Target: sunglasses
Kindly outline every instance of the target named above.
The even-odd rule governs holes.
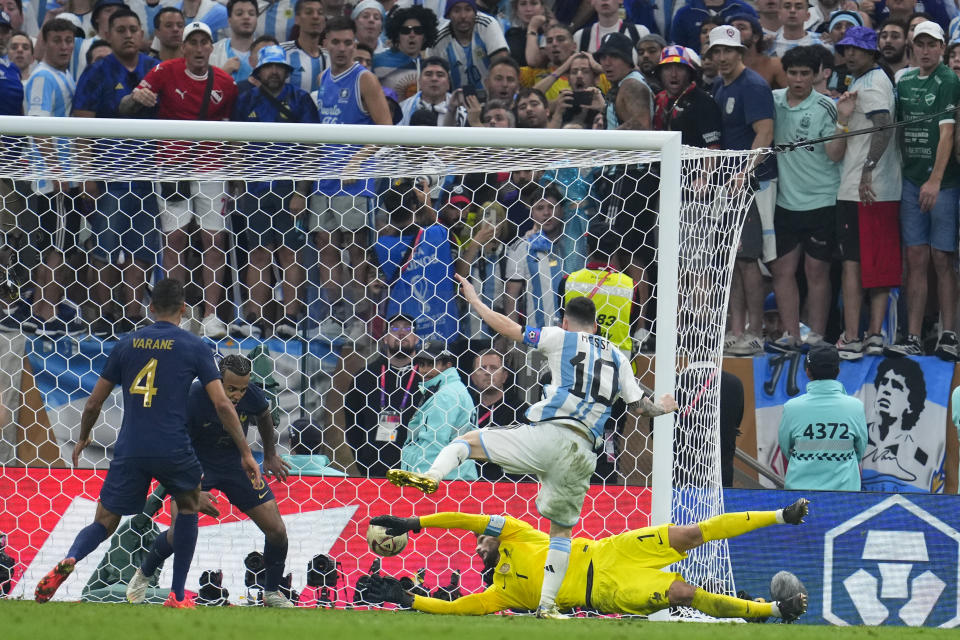
[[[422,35],[425,33],[425,28],[422,26],[401,26],[399,29],[399,33],[403,35],[407,35],[411,34]]]

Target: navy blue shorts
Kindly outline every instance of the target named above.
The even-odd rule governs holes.
[[[100,502],[110,511],[119,515],[133,515],[142,513],[152,479],[156,479],[165,487],[170,495],[175,495],[193,490],[201,483],[202,468],[192,449],[187,449],[161,457],[135,457],[115,458],[111,463],[100,494]]]
[[[224,457],[204,456],[201,462],[203,469],[202,490],[216,489],[224,493],[231,504],[241,511],[246,512],[255,507],[274,499],[274,494],[264,480],[260,489],[255,489],[242,467],[240,457],[231,455]]]
[[[97,198],[97,211],[91,216],[90,221],[96,243],[94,253],[100,261],[118,263],[122,253],[128,254],[143,264],[150,266],[155,265],[160,248],[158,223],[158,206],[152,182],[138,181],[130,182],[106,183],[104,192]]]

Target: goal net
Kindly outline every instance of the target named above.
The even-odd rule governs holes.
[[[594,298],[601,332],[631,358],[639,381],[658,394],[675,393],[682,409],[651,421],[612,409],[576,536],[597,538],[658,522],[691,523],[722,512],[718,435],[720,366],[727,302],[739,233],[753,194],[746,179],[756,155],[682,148],[677,133],[410,128],[28,118],[0,118],[0,195],[4,240],[0,255],[2,315],[0,338],[0,527],[7,555],[0,590],[14,597],[30,597],[39,578],[64,555],[78,530],[91,521],[123,415],[119,388],[110,397],[77,466],[71,464],[83,405],[118,337],[144,325],[151,284],[165,272],[187,282],[188,311],[182,326],[205,337],[218,355],[241,354],[253,361],[251,383],[265,391],[279,455],[293,468],[287,483],[270,481],[290,541],[286,570],[303,606],[347,606],[363,595],[354,588],[376,559],[364,541],[367,522],[374,514],[415,515],[446,511],[512,515],[546,530],[534,504],[535,479],[507,474],[494,464],[466,462],[433,496],[394,487],[382,478],[391,466],[425,470],[444,443],[473,427],[509,427],[540,397],[549,370],[537,352],[497,337],[457,294],[453,273],[466,274],[487,303],[526,326],[558,326],[564,302],[578,295]],[[203,517],[188,590],[224,595],[232,603],[256,604],[263,582],[255,552],[263,548],[263,532],[223,497],[218,518]],[[125,586],[158,532],[170,525],[169,503],[158,491],[78,568],[56,595],[63,600],[123,601]],[[380,570],[433,593],[481,591],[484,571],[472,534],[424,531],[398,556],[381,559]],[[726,545],[715,541],[690,554],[678,569],[692,584],[731,594],[734,588]],[[449,351],[454,368],[426,381],[420,349]],[[154,578],[151,601],[163,599],[173,566],[169,561]],[[255,414],[245,424],[254,453],[264,452]]]

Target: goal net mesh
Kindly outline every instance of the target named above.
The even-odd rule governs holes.
[[[658,371],[674,370],[680,412],[675,416],[672,521],[686,525],[722,511],[718,446],[719,375],[728,293],[740,228],[753,195],[746,180],[754,155],[683,148],[681,185],[661,185],[659,152],[481,147],[153,140],[3,135],[0,139],[0,207],[3,229],[0,269],[3,318],[0,336],[0,527],[10,568],[0,570],[0,592],[29,598],[39,578],[65,554],[78,530],[91,521],[123,415],[119,388],[108,401],[76,468],[71,462],[83,405],[118,337],[145,324],[151,282],[164,273],[185,279],[189,307],[182,326],[204,336],[218,355],[243,354],[254,362],[251,383],[265,390],[280,454],[293,468],[287,483],[269,481],[290,538],[286,570],[303,606],[353,604],[356,584],[375,560],[364,539],[368,519],[376,514],[421,515],[440,510],[512,515],[547,530],[535,507],[536,479],[506,474],[494,464],[466,462],[434,496],[394,487],[382,479],[387,469],[400,465],[423,471],[443,444],[474,427],[509,427],[540,397],[548,370],[539,353],[497,338],[457,295],[452,273],[467,273],[485,302],[527,326],[559,325],[563,302],[580,294],[595,298],[600,331],[632,358],[637,377],[652,390]],[[615,406],[575,536],[600,538],[651,523],[652,425]],[[217,490],[221,518],[203,517],[187,590],[197,591],[219,571],[232,603],[256,604],[262,579],[251,553],[262,549],[264,534]],[[158,532],[170,525],[169,501],[156,494],[78,567],[56,596],[64,600],[122,601],[126,584]],[[383,574],[405,576],[430,593],[457,581],[462,594],[483,590],[483,567],[469,533],[424,531],[398,556],[380,559]],[[658,297],[660,190],[680,188],[678,308],[666,310]],[[693,584],[730,594],[734,588],[726,545],[715,541],[693,552],[677,569]],[[454,355],[457,376],[444,376],[443,385],[456,384],[466,406],[449,406],[410,364],[410,355],[438,343]],[[678,322],[672,359],[654,362],[658,317],[672,312]],[[151,602],[165,597],[173,568],[169,560],[154,577]],[[253,451],[263,452],[255,415],[245,421]]]

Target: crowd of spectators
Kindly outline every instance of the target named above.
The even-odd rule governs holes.
[[[752,356],[767,351],[797,351],[828,340],[849,360],[868,354],[957,356],[956,264],[960,178],[953,112],[960,94],[960,13],[953,2],[813,0],[688,0],[687,4],[621,0],[275,0],[159,0],[66,0],[62,3],[0,0],[0,115],[315,123],[404,126],[676,130],[688,146],[739,151],[794,144],[795,149],[758,158],[749,177],[734,176],[731,185],[756,190],[738,248],[724,345],[727,355]],[[622,273],[630,289],[624,349],[652,345],[659,181],[654,164],[618,167],[389,180],[117,182],[0,181],[4,267],[13,286],[0,323],[6,329],[53,336],[88,332],[107,339],[143,325],[150,281],[159,270],[188,279],[197,271],[192,327],[209,338],[318,336],[365,345],[371,357],[381,335],[397,343],[356,378],[382,404],[366,409],[351,401],[348,424],[365,425],[365,434],[348,434],[367,473],[389,461],[363,454],[369,436],[399,449],[417,421],[410,396],[419,386],[405,332],[442,345],[457,358],[474,348],[478,412],[493,421],[509,412],[490,389],[499,366],[531,394],[542,366],[509,362],[514,354],[475,347],[493,336],[457,299],[452,273],[470,277],[485,302],[530,325],[558,324],[565,279],[584,268]],[[61,141],[38,138],[8,158],[59,167],[75,151]],[[101,160],[136,164],[145,152],[105,143],[97,151]],[[902,336],[885,324],[892,290],[903,285]],[[764,327],[764,293],[776,295],[779,328]],[[446,381],[447,356],[430,361],[431,376]],[[157,153],[183,151],[171,142]]]

